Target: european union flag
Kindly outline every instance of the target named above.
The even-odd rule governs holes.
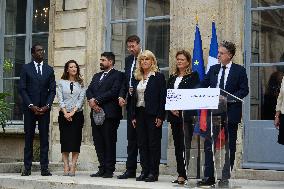
[[[201,82],[204,78],[205,73],[204,64],[203,56],[202,43],[200,31],[197,23],[196,26],[195,36],[194,45],[193,54],[192,65],[192,69],[193,71],[197,71],[199,75],[200,80]]]

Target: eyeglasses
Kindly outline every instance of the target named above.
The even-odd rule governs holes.
[[[43,49],[36,49],[36,52],[40,52],[45,53],[45,50]]]

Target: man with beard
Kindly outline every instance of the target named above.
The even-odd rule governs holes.
[[[90,115],[92,128],[93,139],[99,163],[99,168],[98,172],[90,175],[91,177],[95,177],[112,178],[115,169],[116,157],[116,151],[117,131],[120,121],[122,117],[122,110],[117,101],[121,87],[124,78],[122,73],[114,69],[115,59],[115,55],[111,52],[105,52],[101,54],[100,63],[100,69],[104,71],[98,73],[94,75],[90,84],[87,90],[86,95],[90,106],[92,110]],[[101,125],[95,123],[93,116],[93,112],[97,113],[102,111],[105,113],[105,119]]]

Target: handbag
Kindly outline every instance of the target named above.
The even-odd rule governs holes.
[[[102,109],[98,112],[93,111],[93,119],[96,125],[103,125],[105,118],[105,111],[104,113],[103,109]]]

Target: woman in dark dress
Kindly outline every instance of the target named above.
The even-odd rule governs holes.
[[[168,111],[168,120],[171,126],[175,149],[175,153],[177,165],[178,178],[176,180],[172,181],[173,183],[184,184],[187,179],[187,176],[185,168],[185,152],[185,147],[184,142],[186,142],[187,157],[189,157],[189,154],[191,143],[193,131],[193,125],[192,116],[196,115],[196,111],[190,110],[192,111],[184,111],[184,123],[182,117],[182,112],[178,110]],[[199,83],[199,77],[197,72],[192,72],[191,67],[191,57],[190,53],[184,50],[176,52],[176,65],[174,70],[168,81],[167,89],[191,89],[195,88]],[[186,132],[186,136],[184,139],[184,132]]]
[[[75,176],[76,166],[77,161],[80,151],[81,142],[82,138],[82,130],[84,122],[84,117],[82,108],[86,90],[85,89],[83,84],[83,80],[80,74],[80,70],[77,62],[73,60],[69,60],[65,65],[63,74],[61,78],[58,82],[58,97],[60,109],[59,114],[58,120],[60,133],[60,138],[62,157],[64,164],[64,176]],[[69,153],[72,152],[72,166],[69,166]]]

